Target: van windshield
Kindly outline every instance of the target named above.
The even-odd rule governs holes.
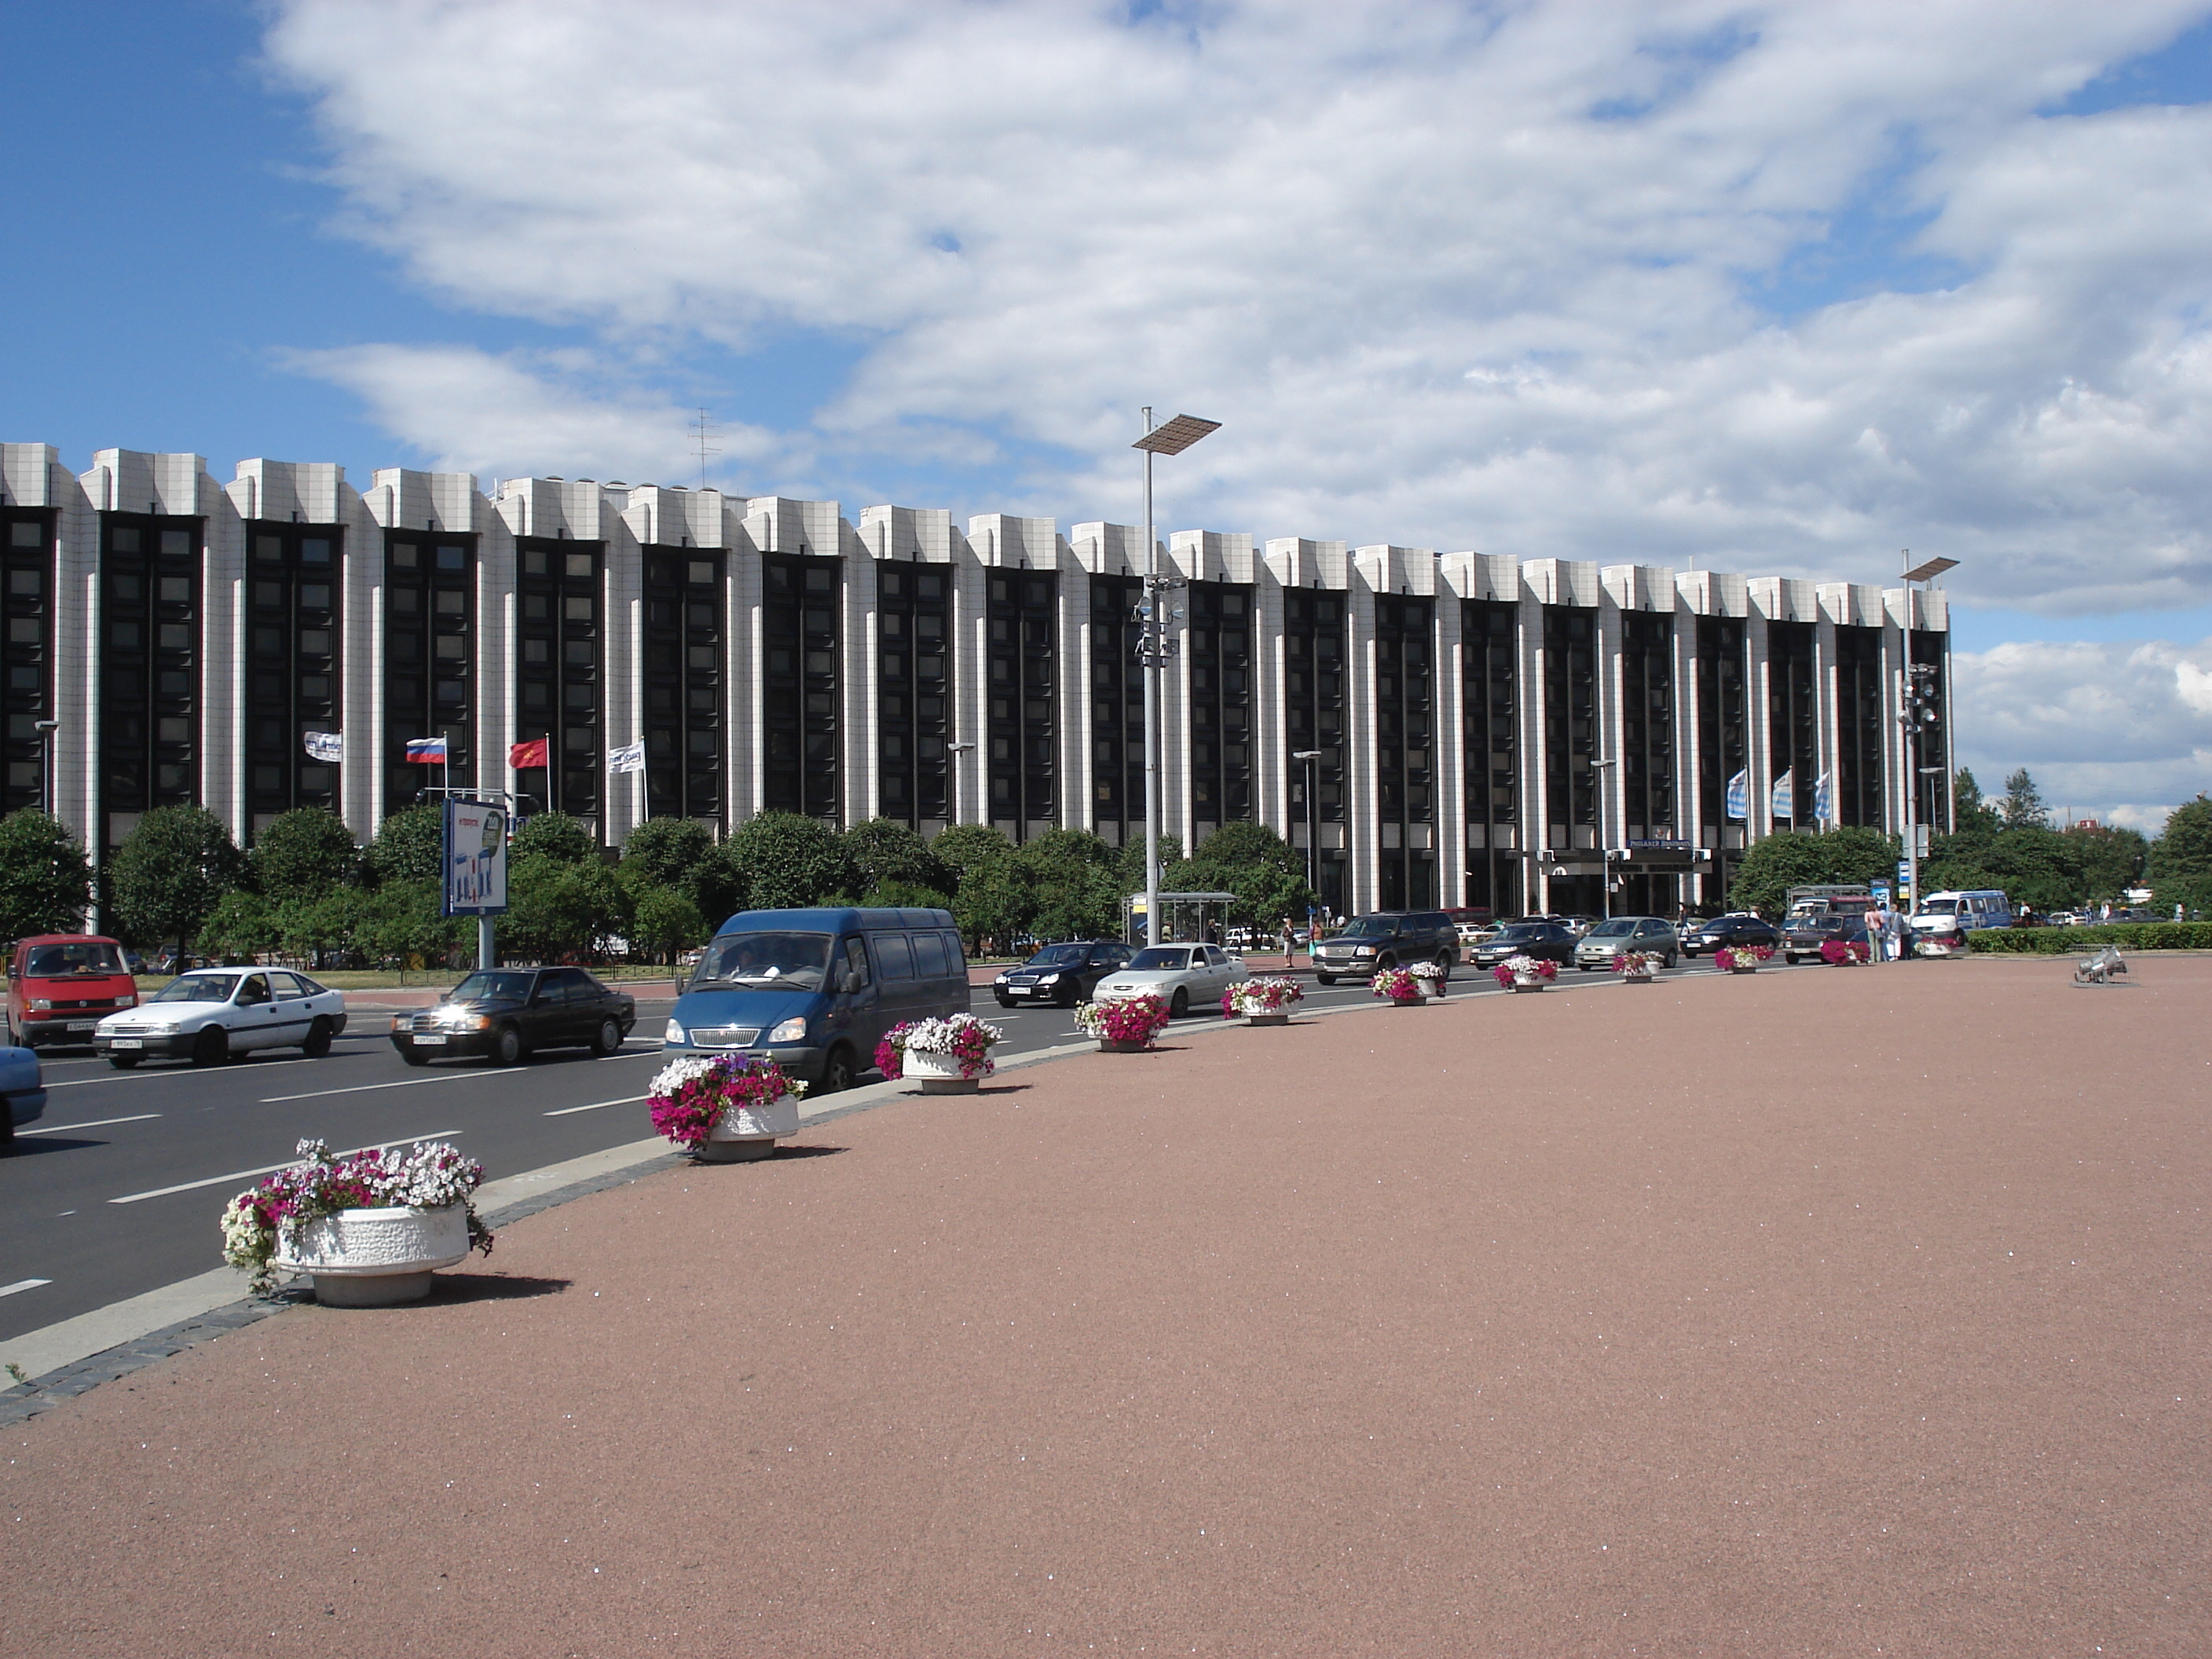
[[[832,938],[827,934],[797,932],[758,932],[720,935],[708,947],[689,988],[696,989],[718,984],[738,986],[820,990],[825,983]]]
[[[1952,915],[1957,914],[1958,905],[1956,901],[1949,899],[1930,899],[1922,904],[1919,914],[1929,915]]]
[[[83,941],[37,945],[29,950],[24,971],[29,977],[54,978],[82,975],[122,975],[125,970],[116,945],[103,942]]]

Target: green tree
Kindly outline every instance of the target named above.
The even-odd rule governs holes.
[[[1033,870],[1014,854],[1010,845],[997,854],[980,857],[965,866],[951,905],[957,922],[971,951],[980,952],[981,940],[990,938],[1005,948],[1031,927],[1036,907],[1036,884]]]
[[[947,870],[955,891],[970,868],[993,858],[1012,854],[1014,846],[1002,832],[984,824],[957,824],[940,832],[929,844],[931,853]]]
[[[117,852],[110,866],[111,890],[120,927],[131,942],[188,945],[223,895],[242,884],[246,863],[222,820],[202,806],[177,806],[148,811]]]
[[[2180,903],[2194,909],[2212,910],[2212,801],[2202,793],[2171,812],[2160,836],[2148,848],[2145,874],[2160,907]]]
[[[2082,873],[2080,897],[2094,902],[2116,899],[2142,878],[2149,843],[2140,832],[2124,827],[2099,826],[2095,828],[2071,827],[2062,832],[2075,850]]]
[[[1748,849],[1735,867],[1727,901],[1732,908],[1754,909],[1776,917],[1786,911],[1788,890],[1798,885],[1867,884],[1890,878],[1900,854],[1897,842],[1866,827],[1845,826],[1815,835],[1778,834],[1765,837]]]
[[[62,823],[42,813],[23,809],[0,821],[0,924],[8,940],[45,933],[74,933],[82,928],[92,896],[92,876],[84,850]]]
[[[657,886],[646,888],[635,893],[634,913],[629,934],[632,943],[659,959],[672,960],[679,952],[705,942],[709,936],[701,913],[689,896],[672,887]]]
[[[708,827],[694,820],[672,817],[652,817],[631,830],[623,847],[620,871],[639,892],[635,878],[642,878],[645,885],[661,887],[696,899],[697,879],[714,855],[714,843]]]
[[[595,859],[587,862],[571,861],[542,852],[530,852],[510,860],[508,910],[500,920],[498,933],[503,952],[527,960],[552,961],[568,956],[596,956],[606,939],[626,930],[630,916],[629,897],[609,869]]]
[[[1031,926],[1041,939],[1119,937],[1121,890],[1116,873],[1116,850],[1093,832],[1056,828],[1024,844],[1014,855],[1033,874],[1035,899]]]
[[[1140,834],[1128,840],[1116,854],[1115,870],[1120,891],[1125,895],[1141,893],[1146,890],[1146,843]],[[1174,890],[1189,886],[1183,879],[1185,860],[1181,838],[1171,833],[1163,833],[1158,842],[1162,890]]]
[[[1198,890],[1224,890],[1237,895],[1229,914],[1232,921],[1272,927],[1287,916],[1303,920],[1310,903],[1318,902],[1307,884],[1304,858],[1273,829],[1253,822],[1226,823],[1201,842],[1188,861],[1192,888]]]
[[[902,823],[879,817],[863,822],[843,833],[842,844],[854,869],[857,890],[868,894],[891,884],[948,894],[956,882],[953,874],[923,837]]]
[[[443,810],[437,805],[417,805],[387,817],[379,829],[367,853],[367,864],[377,883],[437,881],[441,878],[443,855]]]
[[[334,889],[352,884],[359,876],[362,855],[342,820],[324,808],[304,807],[281,814],[259,832],[247,859],[254,884],[264,896],[279,902],[325,895]]]
[[[2006,779],[2006,795],[1996,809],[2004,828],[2048,827],[2049,810],[2026,767],[2017,769]]]
[[[526,857],[541,856],[569,865],[599,861],[599,848],[581,822],[562,811],[550,811],[528,817],[513,832],[509,850],[510,866]]]
[[[201,947],[219,957],[250,958],[276,947],[281,934],[269,903],[260,896],[240,889],[222,895],[197,932]]]
[[[418,961],[424,965],[444,962],[461,945],[465,934],[473,936],[473,920],[441,915],[440,882],[434,877],[419,880],[386,882],[363,900],[354,927],[353,946],[381,961],[405,967]]]
[[[763,811],[740,826],[721,844],[722,864],[744,884],[738,903],[751,908],[804,908],[856,890],[854,871],[835,831],[817,820],[787,812]]]
[[[1961,766],[1956,773],[1954,782],[1954,808],[1959,831],[1965,833],[1981,832],[1993,834],[1999,826],[1996,813],[1986,802],[1971,769]]]

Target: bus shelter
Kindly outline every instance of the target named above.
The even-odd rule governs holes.
[[[1237,902],[1236,895],[1226,892],[1163,892],[1158,895],[1161,906],[1160,940],[1164,943],[1218,942],[1226,936],[1228,908]],[[1121,901],[1124,940],[1139,947],[1146,942],[1146,895],[1139,893],[1125,896]]]

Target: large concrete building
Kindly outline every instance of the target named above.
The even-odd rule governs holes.
[[[306,804],[331,808],[362,838],[428,783],[521,791],[586,820],[611,844],[646,816],[686,815],[724,827],[769,808],[848,824],[880,815],[932,833],[955,821],[994,823],[1018,841],[1065,825],[1121,843],[1144,834],[1140,529],[988,514],[957,527],[945,510],[875,506],[849,522],[836,503],[550,477],[506,481],[487,496],[471,476],[384,469],[358,492],[336,465],[246,460],[221,485],[196,455],[101,450],[80,476],[45,444],[0,445],[7,732],[0,808],[52,803],[103,860],[152,806],[201,803],[249,841],[274,815]],[[1730,858],[1761,836],[1825,823],[1901,830],[1917,765],[1917,823],[1948,822],[1948,621],[1942,592],[1346,543],[1182,532],[1164,550],[1162,568],[1184,579],[1163,704],[1164,828],[1194,846],[1224,822],[1254,818],[1316,850],[1323,895],[1337,910],[1432,904],[1595,912],[1610,877],[1617,910],[1717,902]],[[1940,719],[1910,754],[1899,713],[1911,664],[1933,667]],[[409,738],[447,737],[450,775],[406,759]],[[510,744],[546,737],[548,768],[511,773]],[[641,738],[645,772],[610,776],[608,753]],[[335,761],[309,752],[307,733],[337,733]]]

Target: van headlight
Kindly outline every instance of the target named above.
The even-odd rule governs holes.
[[[663,1042],[672,1045],[685,1045],[688,1042],[687,1033],[679,1022],[672,1018],[666,1023],[664,1032]]]
[[[765,1041],[771,1044],[803,1042],[806,1039],[807,1022],[804,1016],[789,1018],[775,1026],[768,1033]]]

